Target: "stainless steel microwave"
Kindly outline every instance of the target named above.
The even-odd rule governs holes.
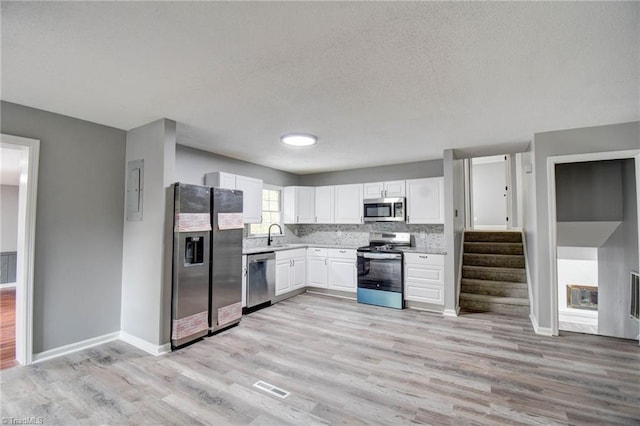
[[[368,199],[364,199],[364,206],[363,210],[365,222],[405,222],[405,197],[399,197],[397,198],[390,198]]]

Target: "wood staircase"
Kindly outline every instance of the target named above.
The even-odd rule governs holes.
[[[465,311],[480,312],[492,312],[522,317],[528,317],[530,313],[525,265],[524,250],[521,232],[505,231],[466,231],[464,235],[464,246],[460,301],[460,308]]]

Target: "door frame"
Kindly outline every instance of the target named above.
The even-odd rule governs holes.
[[[635,163],[636,177],[636,194],[640,193],[640,150],[626,150],[624,151],[616,151],[576,154],[555,156],[547,158],[547,173],[549,232],[549,256],[551,292],[551,334],[555,336],[559,335],[558,285],[557,268],[557,226],[556,193],[555,164],[595,161],[601,161],[621,159],[634,159]],[[639,228],[640,230],[640,197],[637,196],[637,205]],[[640,244],[640,234],[639,236],[639,246]]]
[[[33,302],[36,211],[40,140],[21,137],[0,133],[0,146],[4,148],[17,149],[23,152],[23,158],[19,189],[18,239],[16,289],[16,360],[21,365],[28,365],[32,363],[33,347]]]

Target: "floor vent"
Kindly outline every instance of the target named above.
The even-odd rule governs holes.
[[[274,395],[282,399],[283,399],[290,395],[290,393],[286,391],[268,383],[263,381],[257,381],[253,386],[258,388],[264,391]]]

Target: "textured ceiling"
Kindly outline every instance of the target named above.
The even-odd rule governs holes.
[[[178,143],[300,174],[441,158],[443,149],[526,142],[539,131],[639,120],[640,3],[636,2],[579,3],[557,2],[256,2],[2,2],[2,99],[128,130],[163,117],[178,121]],[[279,136],[290,131],[317,134],[320,143],[312,148],[289,148],[279,144]]]

